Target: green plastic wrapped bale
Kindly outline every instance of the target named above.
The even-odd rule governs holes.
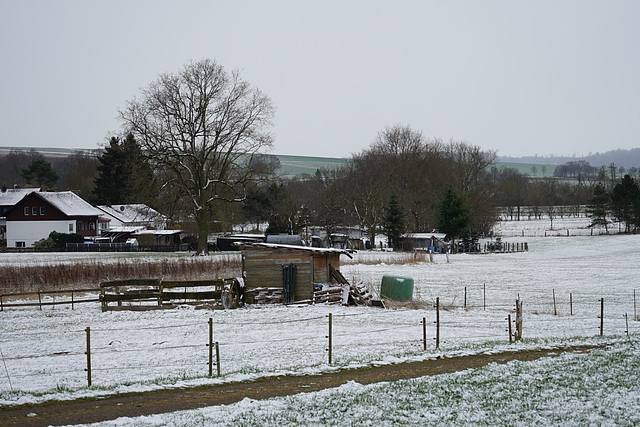
[[[414,282],[413,278],[400,276],[386,275],[382,277],[381,292],[381,297],[391,300],[406,301],[412,301]]]

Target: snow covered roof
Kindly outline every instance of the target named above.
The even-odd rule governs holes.
[[[258,239],[264,239],[266,235],[262,234],[252,234],[248,233],[250,234],[234,234],[230,236],[220,236],[225,238],[230,237],[228,238],[235,237],[241,238]]]
[[[108,233],[133,233],[138,232],[142,230],[144,230],[144,226],[124,226],[120,227],[112,227],[108,229],[110,230],[103,231],[103,234]]]
[[[125,204],[121,205],[100,205],[96,207],[110,216],[123,223],[134,223],[160,221],[164,221],[166,218],[161,214],[152,208],[144,204]]]
[[[133,234],[138,235],[143,235],[147,234],[152,235],[172,235],[179,234],[183,231],[181,230],[141,230]]]
[[[442,233],[408,233],[402,236],[403,237],[407,238],[422,239],[430,239],[431,237],[435,237],[436,239],[443,240],[446,238],[446,234]]]
[[[346,255],[350,258],[352,258],[351,253],[356,251],[346,249],[326,248],[311,247],[307,246],[302,246],[282,244],[263,243],[243,242],[234,242],[234,244],[240,247],[261,247],[277,249],[286,249],[307,251],[317,253],[338,254],[342,254]]]
[[[103,213],[71,191],[64,191],[62,192],[32,192],[48,202],[67,216],[99,216]]]
[[[3,191],[0,191],[0,206],[12,206],[18,203],[23,198],[28,194],[32,192],[39,191],[39,188],[20,188],[16,189],[7,189]]]

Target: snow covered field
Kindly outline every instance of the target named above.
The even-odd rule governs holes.
[[[555,358],[547,358],[529,362],[514,362],[430,377],[380,383],[364,386],[352,381],[336,389],[257,401],[249,399],[234,404],[134,418],[126,418],[95,424],[103,427],[131,425],[144,426],[194,426],[217,425],[223,426],[342,425],[382,426],[403,425],[437,426],[502,425],[524,426],[537,425],[558,425],[569,426],[602,425],[631,426],[640,424],[640,392],[636,375],[640,367],[640,349],[636,342],[617,343],[606,349],[596,350],[586,354],[564,354]]]
[[[384,273],[414,277],[414,304],[392,309],[335,306],[255,307],[215,312],[190,308],[148,312],[101,312],[98,304],[49,308],[12,309],[0,312],[0,348],[3,364],[0,368],[0,405],[6,405],[222,382],[293,373],[319,373],[347,366],[360,366],[511,349],[546,348],[570,344],[616,343],[616,354],[630,353],[637,368],[640,350],[637,341],[640,323],[634,319],[636,289],[640,281],[640,238],[636,236],[581,236],[569,237],[510,237],[507,242],[529,242],[529,253],[470,255],[436,255],[433,262],[394,264],[389,262],[396,254],[379,252],[380,264],[348,264],[340,269],[349,281],[375,284],[377,290]],[[505,367],[488,367],[486,371],[367,387],[352,384],[334,391],[320,392],[321,400],[342,402],[356,413],[353,423],[365,423],[369,418],[352,398],[361,395],[360,406],[379,398],[378,393],[403,395],[403,389],[428,388],[465,380],[481,382],[476,375],[488,376],[487,387],[500,387],[497,378],[507,378]],[[299,396],[266,403],[250,402],[193,413],[194,424],[217,413],[248,417],[249,423],[264,416],[264,410],[273,412],[273,425],[287,415],[278,408],[295,404],[305,408],[318,398]],[[512,313],[517,297],[524,302],[524,340],[510,345],[507,333],[507,315]],[[462,410],[454,409],[443,399],[441,408],[429,405],[407,410],[438,419],[462,422]],[[219,342],[221,377],[208,378],[208,318],[214,319],[214,341]],[[92,362],[92,387],[87,387],[86,329],[90,327]],[[329,312],[333,317],[333,364],[328,365],[327,342]],[[435,349],[435,298],[440,298],[440,349]],[[571,362],[573,356],[561,356],[568,364],[598,366],[608,353],[590,362]],[[540,361],[526,375],[544,377],[545,362]],[[604,299],[604,337],[600,337],[600,299]],[[427,319],[427,350],[423,351],[422,320]],[[322,420],[292,418],[289,422],[320,424]],[[516,381],[504,384],[505,392],[523,386]],[[387,423],[400,422],[402,414],[388,414]],[[529,406],[531,417],[540,403],[532,401]],[[504,229],[515,229],[521,224],[505,223]],[[635,383],[635,410],[636,415],[639,388]],[[356,260],[360,257],[370,260],[371,254],[356,254]],[[491,391],[480,386],[479,397]],[[527,371],[525,366],[510,369]],[[467,308],[463,308],[466,288]]]

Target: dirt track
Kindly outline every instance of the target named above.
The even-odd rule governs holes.
[[[207,387],[152,392],[97,399],[47,403],[43,404],[0,408],[0,426],[18,425],[40,426],[98,422],[126,416],[131,417],[233,403],[245,398],[262,399],[336,387],[352,380],[362,384],[413,378],[452,372],[484,366],[491,363],[503,363],[514,360],[528,361],[565,352],[584,352],[595,348],[587,346],[577,346],[560,349],[502,353],[487,355],[486,354],[389,365],[352,370],[343,370],[335,373],[306,376],[289,376],[275,377],[252,382],[227,384]]]

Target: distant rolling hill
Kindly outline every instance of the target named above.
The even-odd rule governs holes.
[[[272,154],[279,159],[281,167],[277,174],[281,176],[289,178],[304,175],[314,175],[318,169],[338,167],[347,163],[350,159],[342,158],[318,157]],[[104,151],[101,149],[75,149],[57,148],[35,147],[0,147],[0,156],[8,154],[13,151],[24,152],[35,152],[40,154],[46,158],[60,158],[69,156],[80,152],[84,154],[97,156]]]
[[[281,167],[279,171],[280,176],[289,178],[297,176],[314,175],[318,169],[339,167],[349,162],[348,158],[318,157],[289,155],[271,154],[279,159]],[[509,157],[501,157],[495,167],[502,168],[507,167],[516,169],[521,173],[534,177],[552,177],[555,167],[568,161],[579,160],[575,157],[550,157],[530,156],[517,158]],[[636,166],[640,164],[640,148],[628,150],[614,150],[589,156],[583,158],[593,166],[608,165],[612,163],[624,167]],[[12,151],[30,152],[34,151],[41,154],[46,158],[54,158],[65,157],[80,152],[90,155],[99,155],[103,150],[98,148],[94,149],[75,149],[32,147],[0,147],[0,156],[7,154]]]
[[[290,178],[304,176],[313,176],[318,169],[326,168],[329,169],[342,166],[348,163],[349,158],[317,157],[289,155],[271,154],[279,159],[281,168],[278,171],[278,175],[284,178]],[[35,152],[41,154],[43,157],[52,159],[66,157],[75,154],[79,152],[84,154],[98,156],[103,152],[103,149],[77,149],[34,147],[0,147],[0,156],[8,154],[12,151],[25,152]],[[495,165],[499,168],[506,167],[518,169],[521,173],[536,177],[552,176],[556,165],[550,164],[521,163],[517,162],[499,162]]]
[[[278,174],[287,177],[299,176],[304,174],[309,175],[314,175],[318,169],[325,168],[333,168],[345,165],[350,160],[343,158],[311,157],[287,155],[274,155],[279,159],[281,167]]]

